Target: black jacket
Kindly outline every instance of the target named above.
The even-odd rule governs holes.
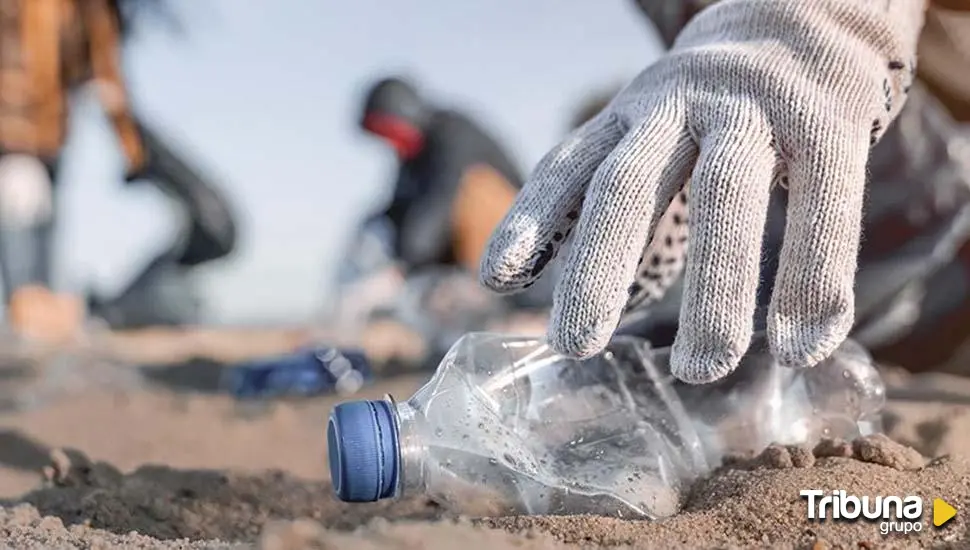
[[[467,117],[454,111],[442,110],[433,113],[424,129],[425,147],[417,157],[401,163],[392,200],[389,205],[380,215],[386,215],[396,228],[395,254],[410,270],[431,265],[453,265],[455,261],[451,228],[452,207],[461,183],[467,170],[476,165],[487,165],[501,175],[517,190],[523,185],[522,176],[509,156],[493,137]]]

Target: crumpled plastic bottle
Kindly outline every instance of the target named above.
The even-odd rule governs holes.
[[[333,409],[328,428],[329,462],[335,493],[343,501],[366,502],[421,493],[458,512],[475,515],[536,514],[587,514],[658,519],[677,513],[690,483],[709,472],[728,454],[757,452],[771,442],[808,443],[823,437],[851,438],[880,430],[877,417],[884,403],[884,387],[866,352],[849,341],[828,360],[812,369],[795,370],[781,367],[766,353],[763,339],[756,340],[742,365],[727,379],[708,386],[691,386],[674,381],[667,367],[669,349],[653,350],[646,341],[632,337],[616,337],[606,351],[590,360],[578,361],[559,356],[540,340],[475,332],[455,343],[431,380],[407,401],[381,400],[346,402]]]

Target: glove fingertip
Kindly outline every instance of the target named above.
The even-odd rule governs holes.
[[[529,282],[523,282],[512,274],[504,271],[487,270],[484,266],[479,276],[479,283],[485,288],[493,292],[500,294],[508,294],[516,292],[531,286]]]
[[[670,364],[671,374],[677,379],[685,383],[695,385],[712,383],[724,378],[734,371],[740,363],[744,355],[743,351],[737,351],[743,347],[697,345],[678,336],[671,351]]]
[[[769,318],[768,334],[771,350],[777,361],[783,366],[794,368],[805,368],[814,367],[828,358],[838,349],[847,338],[852,326],[852,315],[839,315],[820,323],[785,321],[775,314]]]
[[[610,340],[610,334],[593,332],[581,334],[558,330],[551,330],[547,336],[550,347],[560,354],[578,360],[585,360],[594,357],[605,349]]]
[[[603,319],[597,320],[595,316],[583,315],[584,310],[580,308],[563,308],[554,306],[549,325],[549,332],[547,338],[550,346],[557,352],[568,357],[581,360],[588,359],[602,352],[608,345],[616,327],[616,323],[610,323]]]
[[[496,230],[489,242],[480,264],[479,275],[481,284],[491,290],[501,293],[516,292],[530,287],[536,282],[559,252],[559,247],[555,239],[543,238],[539,231],[533,229],[528,231],[518,231],[511,229],[506,225]]]
[[[506,245],[490,246],[487,252],[483,257],[480,265],[479,280],[483,286],[497,293],[511,293],[530,287],[540,277],[542,269],[530,268],[529,263],[535,254],[529,255],[518,253],[513,247]]]

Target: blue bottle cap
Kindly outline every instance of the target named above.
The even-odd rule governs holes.
[[[393,496],[400,476],[398,430],[390,403],[382,400],[362,400],[338,404],[331,413],[328,425],[328,457],[332,483],[337,497],[344,502],[372,502]]]

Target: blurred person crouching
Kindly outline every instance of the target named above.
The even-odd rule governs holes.
[[[385,78],[373,85],[366,96],[360,125],[365,131],[383,141],[393,149],[398,159],[398,172],[389,204],[374,216],[387,219],[394,231],[393,252],[405,270],[410,271],[430,266],[459,266],[470,272],[477,271],[481,254],[492,231],[507,211],[522,183],[522,176],[502,146],[470,117],[456,111],[436,108],[425,101],[411,84],[397,78]]]
[[[360,124],[364,131],[389,145],[398,160],[398,171],[389,203],[363,221],[342,269],[344,311],[356,306],[357,319],[388,305],[400,319],[440,343],[431,347],[447,349],[461,333],[489,326],[497,330],[545,330],[541,320],[551,301],[551,283],[509,299],[497,298],[478,286],[477,275],[481,256],[492,232],[507,212],[524,179],[503,146],[478,123],[464,113],[435,106],[424,99],[410,82],[393,77],[377,80],[366,92]],[[514,310],[516,322],[508,318]]]
[[[56,186],[59,164],[66,137],[70,94],[89,84],[95,89],[116,135],[126,163],[125,181],[153,178],[173,170],[158,165],[159,140],[132,115],[120,65],[121,43],[131,25],[128,17],[148,4],[162,5],[161,0],[0,0],[0,266],[9,323],[22,336],[60,343],[75,338],[84,321],[85,298],[52,293],[52,242],[56,219]],[[221,220],[220,256],[235,238],[232,224]],[[126,325],[124,312],[115,307],[115,325]],[[209,204],[206,211],[220,210]],[[97,300],[90,300],[89,306],[101,303]],[[158,187],[179,187],[162,183]],[[151,264],[145,273],[153,273]],[[199,196],[214,194],[195,192]]]
[[[852,337],[870,349],[877,360],[915,371],[938,370],[968,374],[967,361],[970,357],[970,125],[970,2],[961,0],[931,1],[919,45],[920,57],[915,80],[903,111],[872,151],[869,162],[870,184],[864,212],[863,238],[856,281],[856,323]],[[671,345],[677,330],[681,287],[678,282],[657,302],[631,303],[623,332],[645,335],[657,346]],[[764,243],[756,329],[763,329],[785,226],[787,190],[780,186],[773,190]],[[653,23],[668,48],[688,21],[716,0],[636,0],[636,5]],[[608,104],[612,94],[602,94],[583,106],[573,123],[577,126],[594,115]]]

